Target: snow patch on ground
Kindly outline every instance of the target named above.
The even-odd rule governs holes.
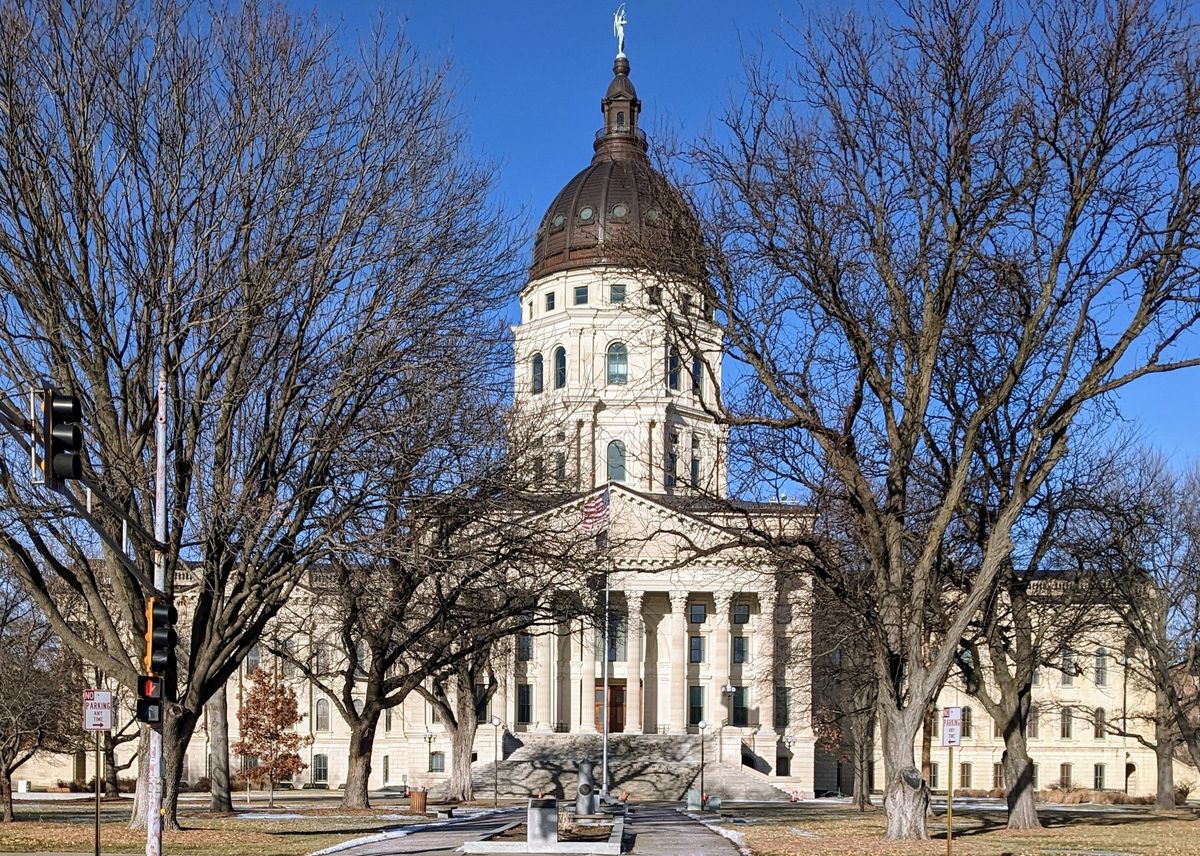
[[[744,836],[740,833],[722,826],[720,817],[708,817],[681,809],[677,809],[683,814],[691,819],[700,823],[710,830],[727,839],[736,847],[742,856],[752,856],[751,850],[746,844]]]
[[[256,812],[244,812],[237,814],[236,819],[256,821],[265,820],[300,820],[307,819],[305,815],[290,813]]]

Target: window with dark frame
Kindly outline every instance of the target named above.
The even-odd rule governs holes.
[[[749,623],[750,613],[750,604],[747,602],[734,602],[732,610],[732,623],[736,625],[743,625]]]
[[[531,724],[532,720],[532,685],[528,684],[517,684],[517,724],[526,725]]]
[[[620,304],[625,302],[627,291],[626,285],[622,284],[615,284],[610,286],[609,295],[609,301],[613,304]]]
[[[545,307],[546,311],[551,311],[555,309],[556,297],[555,292],[547,292],[545,295]]]
[[[1060,738],[1064,739],[1068,739],[1072,738],[1073,726],[1073,711],[1070,706],[1062,707],[1060,722]]]
[[[689,623],[694,624],[703,624],[706,620],[706,605],[701,602],[693,602],[688,605],[689,619]]]
[[[744,686],[735,687],[732,699],[732,724],[736,727],[748,727],[749,723],[749,703],[748,688]]]
[[[704,687],[694,685],[689,687],[688,694],[689,705],[688,706],[688,724],[693,727],[698,726],[699,722],[704,719]]]
[[[589,286],[585,285],[574,286],[574,305],[586,305],[589,301]]]
[[[689,639],[689,662],[693,664],[699,664],[704,662],[704,636],[691,636]]]
[[[734,664],[744,664],[748,662],[748,646],[749,638],[746,636],[733,636],[733,647],[732,656]]]

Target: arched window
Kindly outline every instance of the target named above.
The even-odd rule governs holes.
[[[626,449],[622,442],[614,440],[609,443],[607,449],[607,477],[609,481],[622,482],[626,481]]]
[[[617,130],[625,131],[625,114],[622,110],[617,113]]]
[[[627,384],[628,372],[628,349],[623,343],[615,342],[609,346],[607,353],[607,384]]]
[[[963,706],[961,713],[961,737],[968,738],[972,736],[971,731],[972,723],[971,708]]]
[[[330,725],[330,702],[326,699],[320,699],[316,701],[315,710],[315,730],[324,732],[331,730]]]
[[[1105,648],[1099,648],[1095,651],[1094,658],[1094,677],[1096,686],[1103,686],[1107,685],[1107,663],[1108,657]]]
[[[555,389],[561,389],[565,387],[567,383],[567,364],[565,348],[561,347],[556,348],[553,355],[554,363],[554,376],[553,381]]]
[[[1104,708],[1098,707],[1094,710],[1093,720],[1094,724],[1094,738],[1101,739],[1105,738],[1107,734],[1106,719],[1106,713]]]
[[[531,367],[531,393],[538,394],[543,392],[544,386],[543,358],[540,353],[533,356]]]
[[[680,353],[677,347],[671,346],[668,351],[667,364],[667,384],[669,389],[677,392],[680,388],[681,360]]]

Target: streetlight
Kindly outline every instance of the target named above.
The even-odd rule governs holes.
[[[498,729],[502,722],[499,716],[493,715],[490,721],[494,729],[494,808],[498,806]]]
[[[434,738],[433,734],[427,727],[424,734],[424,738],[427,743],[427,771],[432,773],[432,743]]]
[[[708,725],[706,721],[702,719],[697,724],[700,732],[701,740],[700,746],[701,750],[700,785],[700,811],[704,810],[706,802],[704,781],[705,771],[705,731]]]

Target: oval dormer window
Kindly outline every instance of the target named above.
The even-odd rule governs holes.
[[[579,218],[581,221],[588,222],[594,217],[594,209],[589,206],[581,209],[579,213]]]
[[[623,219],[627,217],[629,211],[628,206],[624,203],[619,203],[614,205],[611,212],[611,218],[618,220]]]
[[[661,220],[661,210],[658,208],[650,208],[645,215],[645,220],[647,223],[656,224]]]
[[[551,231],[557,231],[562,229],[565,223],[565,218],[563,214],[560,213],[555,215],[550,224]]]

